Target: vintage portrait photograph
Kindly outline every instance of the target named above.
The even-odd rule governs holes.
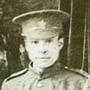
[[[0,90],[90,90],[90,0],[0,0]]]

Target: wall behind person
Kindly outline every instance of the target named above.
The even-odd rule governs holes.
[[[13,23],[11,21],[11,17],[8,10],[7,11],[4,9],[1,10],[3,10],[3,14],[0,20],[0,37],[2,37],[2,39],[3,39],[5,43],[4,42],[5,49],[7,53],[5,54],[7,54],[8,68],[8,75],[9,75],[20,70],[21,70],[22,66],[21,67],[21,62],[19,56],[20,56],[19,49],[19,45],[21,41],[21,38],[17,29],[21,29],[17,26],[13,25]],[[3,6],[4,2],[2,3],[0,3],[0,6],[3,8]],[[2,44],[1,42],[0,44]],[[7,12],[9,13],[6,13]]]

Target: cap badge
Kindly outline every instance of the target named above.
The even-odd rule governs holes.
[[[41,29],[45,29],[46,23],[44,20],[40,20],[42,21],[38,22],[38,24]]]

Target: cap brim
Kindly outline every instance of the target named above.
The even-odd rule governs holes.
[[[15,17],[14,17],[12,21],[15,23],[21,24],[23,21],[29,19],[27,18],[36,17],[38,14],[39,16],[44,15],[54,15],[60,18],[61,21],[66,21],[70,19],[70,15],[67,13],[63,11],[59,10],[55,10],[51,9],[53,10],[49,9],[51,10],[41,10],[29,12],[19,15]]]

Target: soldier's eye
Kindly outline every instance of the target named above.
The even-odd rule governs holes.
[[[53,41],[50,39],[45,42],[50,43]]]
[[[38,41],[32,41],[32,43],[37,44],[38,44]]]

